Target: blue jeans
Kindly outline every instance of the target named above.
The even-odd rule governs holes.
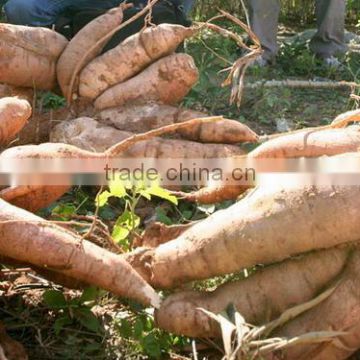
[[[5,13],[7,18],[10,23],[19,25],[40,26],[49,26],[55,23],[57,16],[67,7],[71,5],[76,1],[77,6],[83,4],[87,6],[106,9],[107,8],[116,6],[125,0],[9,0],[4,7]],[[189,13],[195,2],[195,0],[184,0],[184,9],[186,13]]]
[[[41,26],[49,26],[55,23],[57,16],[67,7],[74,4],[74,0],[8,0],[4,7],[4,10],[7,18],[10,23],[18,25]],[[96,7],[100,9],[102,8],[106,9],[107,8],[116,6],[125,0],[75,0],[77,5],[81,5],[82,3],[86,6]]]
[[[184,10],[186,14],[189,14],[195,4],[195,1],[197,0],[183,0],[183,4]]]

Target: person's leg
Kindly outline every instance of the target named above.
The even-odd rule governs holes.
[[[8,20],[11,23],[19,25],[42,26],[49,26],[55,23],[58,16],[61,13],[68,7],[75,4],[78,6],[87,6],[91,8],[107,9],[120,4],[123,0],[8,0],[4,7],[5,13]]]
[[[183,0],[183,5],[185,14],[187,14],[188,15],[191,11],[195,4],[196,0]]]
[[[5,15],[10,23],[18,25],[41,26],[49,26],[54,24],[59,13],[67,6],[71,3],[72,0],[9,0],[4,7]]]
[[[278,20],[280,9],[280,4],[279,0],[248,0],[250,21],[250,26],[254,32],[259,38],[264,51],[263,58],[267,61],[272,62],[276,57],[278,50],[277,40]]]
[[[345,23],[346,0],[316,0],[316,11],[318,31],[310,42],[310,48],[314,53],[323,58],[329,58],[339,53],[344,53],[347,48],[344,41]]]

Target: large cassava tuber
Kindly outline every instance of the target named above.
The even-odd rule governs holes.
[[[34,87],[37,89],[52,89],[56,83],[56,63],[58,59],[68,42],[66,38],[56,32],[49,29],[14,25],[2,23],[0,25],[0,45],[1,49],[0,66],[0,82],[23,87]]]
[[[188,281],[208,278],[219,275],[231,273],[258,264],[269,264],[286,259],[291,256],[316,249],[328,248],[337,245],[357,240],[360,232],[360,223],[358,219],[360,212],[360,186],[330,186],[318,187],[308,186],[300,187],[296,184],[270,185],[265,187],[256,189],[241,201],[225,210],[219,211],[191,228],[176,239],[153,249],[141,248],[128,255],[129,261],[147,281],[159,288],[169,288]]]
[[[12,339],[7,333],[4,325],[1,321],[0,324],[0,359],[3,360],[28,360],[28,356],[22,344]]]
[[[69,144],[88,151],[99,152],[103,152],[113,145],[129,137],[130,133],[124,131],[120,131],[112,127],[101,124],[91,118],[85,117],[80,118],[68,121],[63,121],[54,127],[50,134],[50,142]]]
[[[9,143],[21,130],[23,128],[30,117],[32,112],[31,106],[28,101],[20,99],[13,97],[6,97],[1,99],[0,100],[0,145],[5,145]]]
[[[360,147],[360,126],[350,126],[346,128],[322,129],[320,128],[306,129],[276,138],[268,141],[263,144],[250,153],[249,156],[255,158],[288,158],[309,157],[330,156],[348,152],[356,152]]]
[[[204,113],[188,109],[173,106],[154,103],[150,103],[142,105],[125,106],[107,109],[100,112],[97,116],[100,122],[114,127],[120,130],[135,132],[145,132],[171,124],[182,122],[196,118],[207,117]],[[237,121],[233,120],[224,119],[215,123],[207,123],[199,124],[193,128],[180,130],[178,132],[182,138],[194,141],[209,143],[223,143],[225,144],[247,142],[254,142],[258,141],[258,135],[245,125]]]
[[[34,93],[33,89],[28,88],[18,87],[7,84],[0,84],[0,99],[6,97],[17,97],[21,99],[28,100],[26,101],[32,102],[34,97]]]
[[[149,140],[139,142],[132,146],[125,152],[118,155],[122,157],[132,157],[171,158],[208,158],[225,157],[244,154],[244,151],[235,145],[204,144],[182,140],[174,140],[158,138],[154,138]],[[56,142],[60,142],[76,146],[82,149],[90,151],[104,151],[108,149],[113,145],[129,137],[134,134],[128,132],[122,131],[109,126],[103,125],[90,118],[81,118],[70,121],[61,123],[54,128],[51,134],[51,141]]]
[[[58,158],[59,159],[63,158],[70,159],[88,159],[103,158],[105,154],[100,154],[84,150],[71,145],[59,143],[46,143],[38,145],[28,145],[13,147],[6,150],[1,153],[0,158],[1,160],[18,159],[54,159]]]
[[[57,76],[62,92],[67,99],[71,99],[72,95],[69,88],[75,70],[79,63],[82,61],[79,71],[81,69],[98,55],[106,44],[106,40],[102,40],[110,31],[122,23],[123,19],[123,6],[119,6],[98,17],[89,23],[77,33],[67,46],[59,59],[57,66]],[[72,89],[73,91],[77,92],[77,89]],[[84,53],[88,54],[84,57]]]
[[[161,24],[155,27],[150,27],[140,32],[133,35],[126,39],[116,47],[108,51],[95,59],[84,68],[80,77],[80,95],[89,98],[94,99],[110,87],[123,82],[136,75],[146,67],[155,61],[174,52],[179,45],[188,37],[194,34],[194,29],[174,24]]]
[[[287,260],[279,264],[269,266],[257,271],[246,279],[230,282],[220,286],[215,290],[210,292],[202,291],[188,291],[175,293],[167,297],[156,314],[156,319],[158,326],[170,332],[195,337],[217,337],[221,335],[219,325],[200,310],[202,308],[217,314],[226,309],[232,303],[247,322],[256,325],[261,325],[277,318],[287,309],[311,300],[316,296],[338,276],[344,269],[351,253],[351,248],[346,248],[323,250]]]
[[[359,277],[360,265],[360,252],[358,249],[347,263],[347,267],[340,279],[340,283],[330,297],[313,308],[292,320],[281,329],[274,333],[274,336],[281,336],[292,337],[306,333],[320,331],[342,331],[347,333],[333,341],[313,345],[309,344],[304,344],[289,348],[277,354],[273,359],[302,360],[340,360],[347,359],[360,348],[360,324],[359,320],[360,314],[360,281]],[[329,264],[330,270],[333,264]]]
[[[22,185],[5,188],[0,191],[0,198],[5,200],[14,205],[25,209],[29,211],[35,212],[50,205],[70,189],[70,179],[68,175],[64,174],[60,180],[63,180],[61,185]],[[45,143],[40,145],[28,145],[9,148],[1,153],[0,158],[3,161],[15,161],[19,159],[59,159],[63,158],[70,159],[93,159],[105,156],[104,155],[85,151],[69,145],[61,144]]]
[[[152,288],[139,276],[123,258],[107,251],[87,241],[67,230],[44,220],[26,211],[13,206],[0,199],[0,255],[19,261],[42,267],[108,290],[117,295],[132,298],[146,304],[158,307],[159,303],[159,298]]]
[[[160,222],[156,222],[147,226],[142,236],[136,239],[135,246],[137,247],[141,246],[154,248],[161,244],[169,241],[174,239],[179,236],[191,227],[193,223],[174,225],[166,225]]]
[[[22,186],[9,187],[0,191],[0,198],[10,203],[11,204],[31,212],[35,212],[50,205],[57,200],[69,190],[70,186],[62,185],[64,186],[46,185],[24,185]]]
[[[140,104],[152,101],[168,104],[175,104],[181,101],[191,89],[198,79],[198,71],[192,57],[186,54],[179,53],[167,56],[155,62],[138,75],[122,83],[115,85],[107,90],[98,97],[94,104],[97,109],[103,109],[130,104]]]

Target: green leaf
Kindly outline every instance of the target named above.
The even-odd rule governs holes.
[[[194,213],[190,210],[185,210],[181,212],[183,217],[185,218],[183,219],[190,220],[192,218],[193,214]]]
[[[165,224],[166,225],[172,225],[173,223],[173,221],[167,216],[165,212],[161,207],[157,207],[156,210],[156,217],[157,221],[158,221]]]
[[[61,216],[68,217],[76,212],[76,207],[72,204],[60,204],[54,207],[52,211],[52,215],[57,215]]]
[[[83,326],[89,330],[97,333],[100,327],[100,323],[98,319],[91,310],[85,307],[78,309],[76,309],[74,313],[75,317]]]
[[[143,323],[141,318],[138,318],[135,323],[134,326],[134,335],[135,339],[139,340],[142,336],[144,328]]]
[[[95,287],[87,287],[83,292],[79,300],[80,300],[80,304],[81,303],[92,301],[95,301],[98,295],[98,289]]]
[[[178,199],[167,190],[159,186],[152,186],[145,190],[148,194],[161,198],[170,202],[177,206],[178,202]]]
[[[114,210],[113,208],[108,205],[105,205],[100,209],[99,214],[100,217],[105,220],[115,220],[115,219],[117,215]]]
[[[107,191],[102,192],[101,194],[97,196],[96,200],[97,206],[102,207],[108,202],[108,200],[112,195],[111,193],[106,190]]]
[[[121,242],[121,241],[126,239],[129,235],[131,230],[135,229],[140,225],[140,221],[141,221],[140,217],[135,214],[133,216],[130,211],[126,210],[125,210],[121,216],[119,217],[114,226],[113,233],[112,231],[112,236],[116,242]]]
[[[128,237],[130,233],[130,231],[122,225],[115,225],[112,232],[112,236],[116,243],[120,242]]]
[[[142,196],[148,200],[150,201],[151,199],[151,195],[146,191],[148,190],[142,190],[139,192],[141,196]]]
[[[141,344],[145,353],[152,358],[159,359],[161,356],[161,347],[158,340],[153,333],[150,333],[142,339]]]
[[[50,308],[55,309],[62,309],[67,307],[67,302],[62,292],[61,291],[53,290],[47,290],[43,295],[43,299],[45,304]]]
[[[121,180],[117,180],[115,181],[111,181],[109,185],[109,187],[111,195],[120,198],[122,198],[127,195],[126,189],[123,182]]]
[[[120,322],[119,330],[121,337],[128,339],[129,338],[132,336],[132,327],[130,323],[127,319],[121,319],[121,324]]]
[[[97,351],[101,349],[103,344],[98,342],[96,343],[92,343],[88,344],[83,347],[85,353],[89,354],[90,355],[89,353],[94,353],[92,352]]]
[[[68,316],[64,316],[59,318],[54,322],[54,323],[53,327],[56,335],[60,335],[59,334],[64,327],[72,324],[72,319]]]

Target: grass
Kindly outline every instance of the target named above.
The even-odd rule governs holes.
[[[349,98],[350,89],[296,89],[284,87],[272,88],[261,88],[245,90],[244,97],[240,108],[229,106],[229,89],[220,87],[225,75],[218,72],[229,66],[217,56],[214,52],[231,62],[240,56],[234,43],[217,35],[203,34],[202,38],[197,38],[187,43],[187,50],[195,59],[200,71],[200,80],[185,101],[185,105],[217,115],[221,115],[244,122],[260,133],[270,133],[276,131],[276,125],[279,119],[286,119],[292,128],[298,128],[313,125],[327,124],[338,114],[355,107],[355,102]],[[274,80],[294,79],[323,81],[328,80],[338,81],[342,80],[359,82],[360,78],[360,53],[349,53],[341,59],[343,64],[342,68],[337,70],[328,68],[308,50],[306,40],[300,41],[289,44],[283,43],[280,47],[279,55],[275,66],[266,68],[250,68],[245,79],[249,83],[266,80]]]

